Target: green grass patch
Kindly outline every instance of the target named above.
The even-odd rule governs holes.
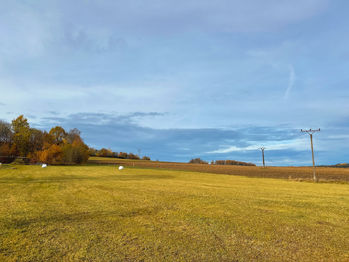
[[[347,184],[307,183],[275,179],[254,178],[182,171],[127,168],[119,172],[115,166],[50,166],[44,170],[38,166],[23,166],[17,165],[15,170],[8,166],[0,168],[0,261],[121,261],[302,261],[349,261],[349,190]]]

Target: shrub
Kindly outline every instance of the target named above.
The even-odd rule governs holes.
[[[14,161],[16,157],[15,155],[16,153],[16,147],[14,144],[10,145],[9,143],[5,143],[5,144],[0,145],[0,162],[3,163],[10,163]]]
[[[207,164],[209,163],[199,158],[193,158],[195,159],[191,159],[189,162],[189,163],[200,164]]]
[[[140,158],[138,155],[131,153],[128,154],[128,159],[132,159],[139,160]]]
[[[129,158],[128,157],[128,154],[124,152],[120,152],[118,155],[118,158],[125,159]]]
[[[112,150],[104,148],[100,149],[102,150],[97,151],[96,155],[100,157],[113,157],[114,153],[113,154]]]
[[[51,164],[62,164],[63,162],[63,157],[64,157],[62,148],[59,146],[55,144],[52,144],[48,149],[38,152],[38,154],[40,162]]]

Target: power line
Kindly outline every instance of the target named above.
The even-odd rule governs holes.
[[[317,132],[320,132],[320,127],[319,129],[313,130],[314,129],[305,130],[301,129],[301,132],[306,133],[308,133],[310,137],[311,145],[312,156],[313,170],[313,180],[316,182],[318,182],[318,178],[316,174],[315,163],[314,157],[313,142],[313,134]]]

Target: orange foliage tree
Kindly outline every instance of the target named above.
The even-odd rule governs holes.
[[[88,160],[89,154],[89,147],[85,144],[80,135],[80,131],[76,129],[72,129],[67,133],[63,127],[57,126],[53,128],[48,132],[32,128],[30,128],[28,120],[22,115],[13,120],[11,124],[1,121],[0,122],[0,162],[10,162],[18,156],[29,158],[32,163],[43,162],[41,163],[56,164],[79,164],[84,163]]]

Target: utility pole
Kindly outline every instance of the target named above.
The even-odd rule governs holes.
[[[260,148],[262,152],[263,166],[264,169],[265,167],[265,160],[264,153],[265,147],[262,147]]]
[[[305,130],[301,129],[301,132],[306,133],[308,133],[310,135],[311,147],[312,155],[313,171],[313,178],[314,182],[318,182],[318,178],[316,174],[315,163],[314,157],[313,142],[313,134],[317,132],[320,132],[320,128],[316,130],[308,129],[310,130]]]

